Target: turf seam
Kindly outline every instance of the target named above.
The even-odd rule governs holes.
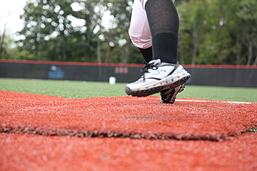
[[[27,127],[23,127],[15,128],[7,126],[5,127],[1,126],[0,129],[0,133],[10,133],[29,134],[33,135],[52,136],[66,136],[70,137],[91,138],[121,138],[140,139],[161,140],[192,140],[199,141],[197,140],[206,141],[216,141],[221,142],[219,141],[229,140],[230,138],[238,136],[242,134],[251,133],[256,131],[251,131],[254,129],[248,129],[244,131],[235,133],[229,133],[226,135],[213,136],[207,135],[202,136],[188,135],[175,135],[164,133],[166,134],[148,134],[137,132],[122,132],[107,130],[109,131],[93,130],[81,130],[79,131],[71,129],[62,129],[58,128],[45,130],[45,128],[35,127],[31,128]]]
[[[226,140],[244,133],[252,132],[257,125],[256,113],[257,107],[257,103],[233,102],[219,101],[196,99],[178,99],[177,105],[167,105],[159,104],[159,97],[138,98],[130,97],[113,97],[99,98],[77,99],[67,99],[56,97],[10,92],[4,92],[2,95],[4,99],[1,104],[5,106],[0,113],[1,118],[0,125],[0,133],[12,133],[29,134],[51,136],[62,136],[85,137],[92,138],[96,137],[103,138],[115,137],[119,138],[169,140],[192,140],[221,141]]]

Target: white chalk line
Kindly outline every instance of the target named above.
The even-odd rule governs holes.
[[[253,104],[250,102],[244,102],[230,101],[224,101],[210,100],[206,100],[192,99],[176,99],[176,101],[185,102],[193,102],[208,103],[212,102],[223,103],[238,104]]]
[[[190,102],[205,103],[221,103],[236,104],[254,104],[251,102],[246,102],[230,101],[225,101],[213,100],[197,99],[182,99],[178,98],[177,97],[176,102]],[[156,97],[146,97],[143,99],[156,99]]]

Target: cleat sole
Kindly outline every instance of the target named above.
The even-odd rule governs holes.
[[[129,95],[133,96],[140,97],[148,96],[153,94],[158,93],[163,90],[170,89],[174,88],[185,83],[190,77],[190,75],[189,75],[187,76],[186,76],[179,80],[171,84],[163,86],[162,85],[160,86],[154,87],[149,89],[143,90],[134,91],[129,88],[130,87],[125,87],[125,92]]]

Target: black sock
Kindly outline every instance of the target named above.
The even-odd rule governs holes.
[[[150,62],[153,58],[151,57],[153,56],[152,53],[152,47],[148,47],[150,48],[144,49],[139,48],[140,51],[145,60],[146,63]]]
[[[145,7],[151,32],[152,37],[153,59],[160,59],[164,62],[175,63],[177,63],[177,56],[178,40],[178,36],[179,20],[176,8],[171,0],[148,0]]]

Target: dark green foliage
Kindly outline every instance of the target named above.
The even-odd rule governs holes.
[[[21,17],[25,24],[23,30],[19,33],[23,38],[17,42],[20,51],[5,52],[7,57],[14,59],[50,60],[57,61],[71,61],[117,63],[142,63],[143,60],[137,48],[131,44],[128,33],[133,0],[30,0],[24,8],[24,13]],[[251,0],[176,0],[176,4],[180,18],[179,50],[178,57],[181,64],[221,64],[244,65],[257,65],[257,1]],[[109,16],[109,22],[106,22],[106,16]]]
[[[227,1],[219,0],[192,0],[184,1],[180,0],[180,5],[178,8],[181,20],[179,54],[181,61],[187,64],[217,64],[256,65],[257,63],[257,21],[257,1],[247,0],[231,0]]]

